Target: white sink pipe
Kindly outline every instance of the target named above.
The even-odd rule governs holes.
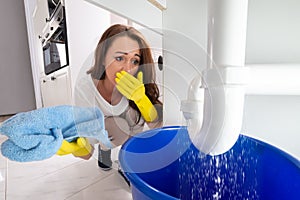
[[[216,155],[224,153],[230,149],[236,142],[240,133],[242,124],[245,90],[245,85],[247,81],[247,68],[244,67],[245,63],[246,34],[247,22],[248,0],[208,0],[208,45],[207,50],[209,59],[207,63],[207,69],[203,71],[201,76],[196,77],[191,83],[188,94],[188,99],[181,104],[181,109],[188,123],[188,129],[190,137],[194,145],[201,151],[207,154]]]

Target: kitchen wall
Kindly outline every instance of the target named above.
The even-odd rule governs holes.
[[[179,0],[167,1],[167,9],[163,13],[165,68],[164,80],[165,86],[165,105],[164,116],[166,120],[166,125],[183,124],[185,119],[180,111],[180,101],[187,98],[187,91],[189,84],[194,76],[205,68],[206,58],[207,26],[206,7],[208,0],[192,0],[183,2]],[[269,63],[275,64],[284,63],[300,63],[300,41],[299,37],[300,33],[300,2],[296,0],[249,0],[247,40],[246,57],[246,64]],[[244,115],[242,133],[267,141],[282,148],[300,158],[300,127],[298,124],[300,117],[300,95],[294,95],[285,96],[279,95],[247,95],[245,100]]]
[[[0,74],[0,115],[7,115],[30,110],[35,109],[35,98],[33,86],[33,81],[30,60],[26,24],[25,17],[24,2],[19,0],[10,0],[8,1],[1,1],[0,12],[0,25],[1,29],[0,34]]]
[[[247,37],[246,60],[246,64],[267,63],[272,63],[276,64],[287,63],[300,63],[300,41],[299,37],[300,33],[300,2],[297,0],[249,0],[248,27]],[[243,133],[253,136],[278,146],[296,156],[300,159],[300,126],[298,122],[300,118],[300,94],[296,95],[247,95],[245,100],[244,118],[242,130]],[[283,79],[288,77],[280,77]]]
[[[299,37],[300,29],[300,2],[297,0],[249,0],[248,26],[247,39],[246,59],[246,63],[300,63],[300,41]]]

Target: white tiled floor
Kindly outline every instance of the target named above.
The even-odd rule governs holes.
[[[5,160],[1,154],[0,155],[0,200],[6,199],[5,198],[5,194],[6,174],[7,163],[6,158]],[[0,144],[6,139],[0,135]]]
[[[21,163],[10,161],[0,155],[0,170],[1,174],[0,181],[0,200],[26,200],[24,199],[37,200],[43,199],[48,200],[60,200],[64,199],[71,200],[83,200],[87,199],[91,200],[95,199],[112,200],[116,199],[117,200],[132,200],[130,189],[128,185],[115,169],[106,172],[99,169],[95,157],[96,151],[94,155],[89,161],[76,158],[70,155],[66,156],[53,156],[52,158],[42,161],[37,162]],[[1,136],[0,137],[0,143],[6,139]]]

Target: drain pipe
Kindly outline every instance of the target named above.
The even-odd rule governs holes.
[[[190,86],[188,93],[188,99],[181,104],[181,109],[188,123],[188,131],[193,144],[201,151],[207,154],[216,155],[224,153],[230,149],[236,142],[240,133],[242,123],[244,103],[245,87],[244,87],[247,82],[247,69],[244,67],[245,61],[246,35],[247,23],[248,0],[208,0],[208,39],[207,48],[208,54],[207,69],[203,71],[201,77],[195,77]]]

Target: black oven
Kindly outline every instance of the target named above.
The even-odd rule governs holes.
[[[51,15],[48,21],[49,25],[49,31],[44,37],[42,41],[43,49],[44,71],[46,75],[58,70],[69,65],[69,57],[68,48],[67,35],[67,31],[64,6],[59,3],[54,10]]]

